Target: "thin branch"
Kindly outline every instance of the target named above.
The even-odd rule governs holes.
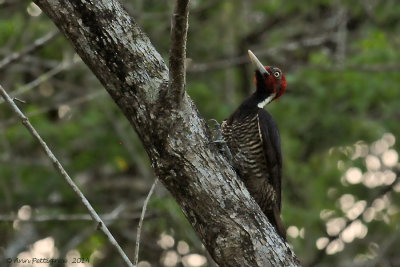
[[[33,89],[57,74],[69,68],[81,60],[77,58],[75,59],[61,62],[61,63],[52,69],[45,73],[41,75],[32,81],[20,87],[11,93],[9,94],[13,97],[19,96]],[[0,99],[0,104],[1,104],[5,101],[1,99]]]
[[[139,254],[140,241],[141,231],[142,226],[146,211],[149,200],[151,196],[158,181],[158,178],[156,178],[145,200],[143,206],[141,215],[138,226],[137,231],[136,243],[135,250],[134,266],[137,266],[138,262]]]
[[[86,227],[86,228],[77,235],[73,236],[60,250],[59,257],[61,258],[65,258],[67,253],[71,250],[78,247],[83,241],[89,238],[93,234],[96,229]],[[126,205],[124,203],[119,205],[107,215],[111,215],[115,218],[119,217],[121,212],[125,209]],[[115,222],[116,221],[109,220],[111,221],[105,221],[107,226],[108,226]]]
[[[347,70],[347,71],[368,72],[368,73],[373,72],[398,72],[400,69],[400,64],[392,63],[387,63],[389,64],[357,65],[344,65],[343,67],[337,66],[333,66],[311,65],[307,65],[304,67],[308,68],[318,70],[322,72],[326,72],[343,71]]]
[[[44,36],[35,40],[32,45],[18,52],[13,53],[9,56],[0,61],[0,71],[8,65],[18,60],[24,56],[31,53],[40,48],[52,40],[59,35],[59,31],[52,31]]]
[[[337,46],[336,53],[335,55],[337,64],[339,68],[343,67],[346,60],[346,51],[347,45],[348,29],[347,31],[348,17],[347,11],[344,7],[339,10],[338,20],[339,18],[338,29],[338,30],[336,34],[336,40]]]
[[[169,70],[170,68],[169,77],[169,94],[173,104],[180,103],[184,93],[186,81],[185,58],[186,60],[186,46],[188,26],[189,0],[176,0],[174,13],[173,14],[171,24],[171,43],[170,47]]]
[[[57,215],[41,215],[33,216],[26,220],[21,220],[18,216],[14,215],[0,215],[0,222],[12,222],[16,220],[23,222],[43,222],[56,221],[60,222],[79,221],[93,221],[93,219],[90,215],[86,214],[61,214]],[[131,214],[122,214],[117,216],[113,216],[113,214],[107,214],[99,215],[106,223],[110,221],[121,220],[135,220],[140,218],[140,213],[133,213]],[[150,215],[146,217],[151,217]]]
[[[300,40],[287,43],[287,44],[262,50],[256,50],[255,52],[258,57],[263,57],[268,55],[272,55],[284,52],[290,51],[294,51],[300,48],[307,47],[311,47],[320,46],[333,38],[330,34],[321,34],[321,35],[314,37],[305,38]],[[245,56],[232,57],[208,63],[197,63],[193,64],[188,68],[188,72],[203,72],[226,68],[244,64],[248,63],[249,59],[247,55],[243,55]]]
[[[36,222],[59,221],[93,221],[92,217],[87,214],[59,214],[57,215],[35,215],[28,219],[21,219],[17,216],[13,215],[0,215],[0,221],[7,222],[12,222],[16,220],[23,222]],[[133,214],[128,214],[130,215],[124,217],[120,215],[122,211],[126,208],[126,204],[122,204],[117,206],[114,210],[107,214],[101,215],[104,221],[111,221],[123,218],[127,218],[138,219],[139,215],[137,213]]]
[[[118,243],[112,235],[102,220],[93,208],[92,206],[77,186],[70,177],[61,164],[43,140],[35,129],[31,124],[28,119],[21,111],[18,107],[13,101],[1,85],[0,86],[0,93],[4,99],[10,106],[20,119],[22,123],[39,143],[43,149],[46,154],[52,162],[54,166],[60,173],[64,179],[69,185],[77,195],[82,203],[88,210],[93,220],[97,222],[99,229],[106,235],[110,242],[118,251],[128,266],[133,267],[133,265]]]
[[[55,103],[51,103],[51,105],[44,107],[38,109],[26,114],[27,117],[30,118],[49,112],[50,110],[57,109],[62,105],[75,106],[81,105],[93,100],[101,96],[105,96],[106,95],[106,91],[102,91],[98,90],[97,91],[91,92],[85,95],[80,96],[65,102]],[[0,132],[4,131],[9,127],[18,122],[18,118],[11,118],[6,121],[2,123],[0,123]],[[0,158],[0,162],[2,160],[1,156]],[[4,99],[1,99],[0,101],[0,102]],[[14,100],[16,100],[15,97]]]

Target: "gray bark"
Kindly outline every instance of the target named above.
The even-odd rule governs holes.
[[[147,37],[125,11],[117,1],[107,0],[33,0],[48,15],[70,41],[79,55],[98,78],[134,128],[142,141],[157,175],[178,202],[187,218],[216,262],[222,266],[298,266],[299,262],[290,247],[275,232],[232,168],[215,145],[211,144],[207,127],[189,96],[185,92],[178,105],[166,100],[168,93],[168,68]]]

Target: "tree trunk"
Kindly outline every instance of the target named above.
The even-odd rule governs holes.
[[[189,221],[216,262],[222,266],[298,266],[299,262],[290,247],[276,233],[230,165],[220,153],[216,145],[211,144],[207,127],[190,98],[185,94],[178,104],[168,101],[168,68],[147,37],[125,11],[117,1],[107,0],[33,0],[37,5],[47,14],[71,42],[77,52],[97,77],[133,126],[142,141],[157,175],[178,202]]]

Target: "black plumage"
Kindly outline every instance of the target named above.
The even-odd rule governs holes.
[[[286,81],[283,75],[279,69],[261,66],[264,69],[257,68],[256,72],[256,82],[257,88],[254,94],[244,101],[236,111],[226,120],[221,124],[222,135],[228,146],[233,157],[233,164],[248,190],[257,203],[281,236],[286,239],[286,231],[284,227],[280,216],[281,210],[281,179],[282,167],[281,144],[279,130],[272,116],[261,107],[282,95],[286,87]],[[250,51],[249,53],[252,61],[257,60],[257,67],[261,64]]]

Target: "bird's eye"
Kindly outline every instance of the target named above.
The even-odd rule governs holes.
[[[274,75],[276,78],[280,77],[280,72],[276,71],[275,73],[274,71]]]

